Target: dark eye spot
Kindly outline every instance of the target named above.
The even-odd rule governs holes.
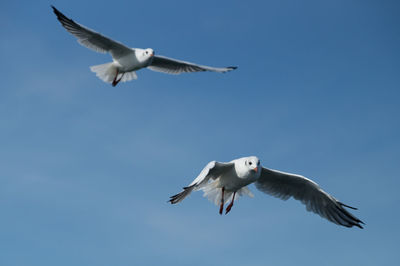
[[[252,162],[249,162],[249,165],[252,165]]]

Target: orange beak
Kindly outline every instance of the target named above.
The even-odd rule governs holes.
[[[256,167],[253,169],[257,174],[258,170],[258,167]]]

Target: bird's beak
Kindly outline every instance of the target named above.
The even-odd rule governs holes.
[[[258,167],[256,167],[253,169],[257,174],[258,170]]]

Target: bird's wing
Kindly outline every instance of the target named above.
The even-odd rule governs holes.
[[[65,29],[73,35],[78,38],[78,42],[82,45],[95,51],[103,53],[110,52],[113,58],[117,58],[121,57],[134,51],[132,49],[118,42],[104,36],[86,27],[75,22],[67,17],[58,10],[52,5],[53,10],[57,17],[57,18]]]
[[[205,66],[183,61],[178,60],[162,56],[154,56],[152,63],[147,67],[154,71],[162,72],[170,74],[180,74],[184,72],[194,72],[211,71],[215,72],[224,73],[235,69],[238,67],[228,67],[220,68]]]
[[[207,165],[195,179],[188,186],[183,188],[183,191],[173,196],[171,196],[169,201],[172,205],[181,201],[186,197],[194,190],[200,189],[203,185],[207,184],[210,179],[216,179],[222,174],[228,171],[234,167],[234,163],[224,163],[213,161],[207,164]]]
[[[263,168],[259,179],[255,183],[256,187],[260,190],[273,196],[286,200],[292,197],[306,205],[307,210],[316,213],[334,223],[340,225],[348,227],[357,226],[362,228],[363,222],[347,211],[344,207],[354,208],[340,202],[320,188],[316,183],[309,179],[302,176],[278,171],[265,168]]]

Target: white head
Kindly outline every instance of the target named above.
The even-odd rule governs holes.
[[[260,160],[255,156],[251,156],[249,157],[245,157],[235,160],[235,169],[238,176],[238,177],[243,178],[257,178],[260,176],[261,172]]]
[[[245,159],[244,162],[245,165],[249,172],[250,171],[256,173],[257,173],[262,169],[259,169],[260,165],[260,160],[255,156],[252,156],[244,158]]]
[[[137,50],[136,55],[139,61],[143,62],[146,61],[151,60],[154,55],[154,50],[150,48],[146,48],[148,49],[135,49]]]

